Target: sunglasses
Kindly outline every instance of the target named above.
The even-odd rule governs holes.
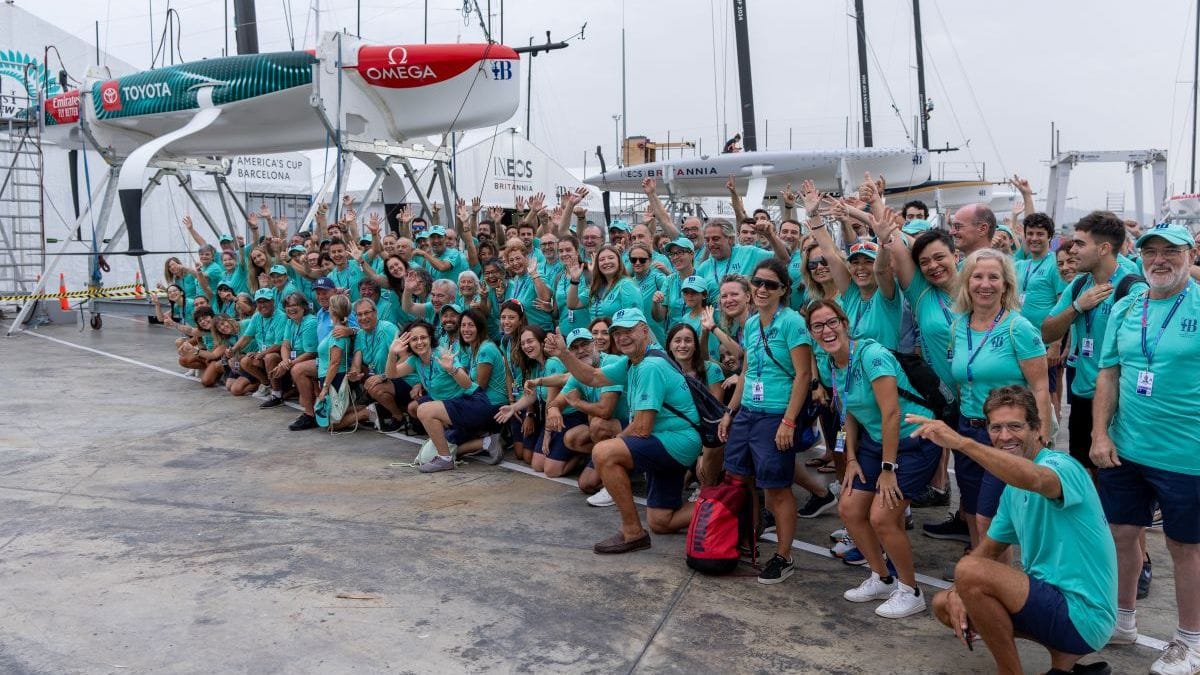
[[[649,262],[649,258],[643,257],[630,257],[629,259],[632,264],[643,264]]]
[[[828,261],[824,258],[815,258],[808,261],[806,266],[809,271],[813,271],[821,266],[828,267]]]
[[[751,285],[756,288],[765,288],[771,291],[776,291],[783,288],[783,284],[778,281],[774,280],[757,277],[752,277],[750,280]]]

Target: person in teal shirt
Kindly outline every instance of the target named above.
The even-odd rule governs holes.
[[[903,298],[892,271],[892,257],[889,249],[869,242],[859,242],[851,245],[847,259],[842,258],[835,242],[818,215],[810,218],[809,227],[820,246],[821,253],[827,262],[839,293],[839,302],[851,320],[851,334],[857,338],[871,338],[894,352],[899,348],[903,307]],[[880,221],[876,227],[882,231],[889,225]]]
[[[243,335],[234,346],[233,351],[242,354],[239,364],[243,379],[247,379],[239,395],[251,393],[254,385],[260,385],[259,391],[263,394],[270,392],[277,396],[281,395],[278,382],[268,385],[270,380],[264,358],[266,355],[279,352],[282,339],[287,330],[288,319],[284,313],[276,310],[274,291],[268,288],[257,290],[254,296],[256,312],[243,326]],[[252,351],[246,350],[253,343]]]
[[[641,296],[641,300],[638,306],[647,317],[651,317],[656,298],[663,291],[666,285],[666,276],[659,270],[651,267],[653,259],[651,247],[644,244],[634,244],[628,252],[628,258],[632,272],[630,278],[637,287]],[[661,322],[651,321],[650,326],[657,342],[662,343],[665,339],[665,331]]]
[[[337,288],[346,290],[349,294],[351,301],[356,301],[360,298],[359,281],[364,277],[359,261],[351,259],[349,251],[346,244],[340,240],[334,240],[329,247],[329,256],[333,264],[333,268],[328,270],[325,276],[332,280]]]
[[[291,368],[296,364],[316,358],[318,343],[316,336],[317,328],[316,316],[308,313],[308,302],[302,293],[293,292],[284,299],[282,309],[276,311],[287,319],[280,334],[280,350],[264,355],[265,370],[270,377],[272,388],[271,396],[260,404],[260,408],[276,407],[283,404],[283,393],[292,388]]]
[[[968,645],[977,635],[992,653],[998,672],[1024,672],[1014,635],[1035,641],[1050,651],[1052,673],[1109,672],[1107,667],[1075,666],[1081,657],[1105,647],[1117,623],[1117,557],[1096,490],[1087,471],[1068,455],[1044,448],[1039,402],[1031,391],[1017,384],[992,390],[984,404],[989,441],[985,444],[954,432],[945,423],[920,416],[910,416],[909,421],[921,425],[915,435],[963,453],[1007,484],[995,518],[979,545],[956,563],[954,587],[934,597],[934,615]],[[1006,558],[1010,546],[1020,546],[1022,569],[1015,569]],[[1022,605],[1014,611],[1010,599],[1020,597]]]
[[[612,336],[624,356],[598,368],[574,358],[560,335],[549,335],[545,341],[547,353],[560,358],[570,373],[589,387],[624,386],[632,418],[621,436],[596,443],[593,449],[593,461],[621,516],[620,532],[595,544],[593,550],[598,554],[621,554],[650,547],[650,535],[643,526],[633,499],[629,473],[637,468],[646,472],[648,487],[646,502],[648,527],[656,533],[671,533],[686,529],[691,519],[693,504],[683,499],[684,476],[700,456],[699,417],[683,376],[665,354],[650,355],[653,338],[643,313],[634,306],[618,310],[612,317]]]
[[[1147,289],[1146,284],[1135,276],[1136,272],[1119,264],[1117,257],[1119,248],[1125,241],[1126,229],[1120,218],[1108,212],[1094,212],[1081,219],[1076,225],[1071,244],[1071,255],[1076,264],[1077,274],[1041,326],[1044,341],[1056,342],[1070,331],[1071,347],[1068,362],[1076,371],[1068,396],[1072,411],[1068,420],[1070,453],[1083,465],[1094,470],[1095,466],[1090,457],[1092,433],[1092,415],[1097,379],[1100,369],[1101,351],[1113,307],[1123,296],[1139,294]]]
[[[758,313],[747,319],[743,336],[745,355],[729,409],[721,421],[718,433],[726,442],[724,461],[725,471],[766,490],[766,507],[775,517],[779,541],[775,555],[770,559],[759,577],[760,583],[779,583],[792,574],[791,543],[796,525],[796,500],[791,487],[796,481],[812,495],[800,512],[805,517],[813,517],[836,506],[836,496],[804,472],[795,472],[796,454],[808,448],[803,446],[804,428],[797,423],[812,380],[812,342],[800,314],[786,305],[792,284],[785,263],[769,257],[751,271],[752,303]]]
[[[1197,402],[1200,398],[1200,381],[1195,372],[1200,359],[1200,340],[1196,340],[1200,321],[1200,286],[1190,278],[1195,241],[1184,224],[1161,223],[1147,230],[1136,242],[1149,289],[1123,298],[1113,307],[1103,344],[1093,418],[1092,459],[1098,467],[1098,486],[1117,549],[1121,593],[1118,599],[1119,617],[1111,642],[1127,644],[1137,640],[1136,590],[1143,549],[1140,542],[1156,508],[1161,509],[1163,531],[1173,563],[1177,588],[1193,590],[1176,593],[1178,621],[1176,635],[1150,672],[1181,672],[1200,664],[1200,627],[1194,618],[1200,615],[1200,579],[1195,562],[1200,554],[1200,432],[1196,424]]]
[[[338,338],[332,330],[317,346],[317,376],[320,387],[313,400],[313,415],[318,426],[335,430],[351,428],[366,419],[366,410],[358,406],[351,392],[349,404],[339,419],[330,418],[332,403],[330,397],[334,389],[349,385],[344,381],[350,370],[356,348],[357,336]],[[351,301],[344,295],[336,295],[330,298],[329,309],[334,328],[346,328],[351,311]],[[302,397],[301,405],[306,404]]]
[[[1053,309],[1066,284],[1059,275],[1055,257],[1049,246],[1050,241],[1054,236],[1055,225],[1052,219],[1042,213],[1035,213],[1026,217],[1024,223],[1026,250],[1029,254],[1015,264],[1020,292],[1021,314],[1027,318],[1034,327],[1040,329],[1044,320]]]
[[[453,431],[456,438],[461,441],[458,451],[461,456],[478,454],[489,464],[496,465],[503,459],[503,447],[495,423],[495,417],[501,406],[508,403],[505,361],[499,349],[488,337],[486,319],[478,309],[471,309],[462,314],[459,326],[458,364],[483,393],[488,405],[479,407],[478,414],[480,419],[468,422],[464,417],[465,410],[456,402],[459,423]]]
[[[697,276],[694,265],[695,251],[693,243],[685,237],[680,237],[667,244],[666,251],[676,271],[667,277],[664,285],[662,301],[655,303],[653,310],[653,318],[668,330],[681,321],[688,310],[682,291],[682,281],[692,276]],[[719,282],[706,276],[701,276],[705,283],[707,297],[716,298],[719,291]]]
[[[920,334],[921,355],[941,381],[947,385],[943,393],[952,401],[956,396],[949,360],[945,357],[949,352],[950,327],[959,315],[954,308],[959,281],[953,238],[943,229],[921,231],[909,248],[902,236],[892,235],[886,245],[889,249],[896,278],[912,312]]]
[[[929,441],[909,437],[917,426],[904,421],[903,414],[932,415],[928,408],[912,400],[916,396],[914,387],[892,352],[869,338],[854,339],[850,336],[848,316],[835,301],[821,300],[811,306],[807,321],[814,340],[820,347],[817,363],[821,381],[827,386],[841,413],[843,429],[835,442],[845,452],[846,470],[839,511],[854,542],[871,567],[871,575],[857,587],[844,592],[844,599],[853,602],[885,601],[874,610],[879,617],[899,619],[924,611],[926,600],[917,587],[911,546],[906,532],[904,515],[914,496],[922,493],[936,470],[943,451]],[[883,555],[885,551],[895,568],[898,579],[893,579]]]
[[[1050,403],[1045,349],[1040,332],[1020,315],[1014,266],[1010,257],[994,249],[980,249],[967,256],[962,267],[956,309],[963,314],[951,326],[950,349],[951,375],[957,388],[961,416],[958,431],[982,443],[987,441],[983,410],[984,401],[991,390],[1009,384],[1028,385],[1039,401],[1044,438],[1053,440],[1053,411]],[[969,525],[973,544],[985,532],[998,504],[1003,485],[966,456],[955,454],[956,478],[959,484],[961,508]]]
[[[413,254],[414,264],[423,267],[429,271],[435,279],[447,279],[457,283],[458,275],[470,267],[465,256],[459,249],[447,247],[445,238],[446,232],[445,228],[441,226],[434,226],[429,230],[428,249],[415,249]]]
[[[221,258],[222,272],[220,277],[217,281],[217,285],[223,283],[227,284],[234,289],[235,293],[245,293],[250,291],[246,273],[238,263],[237,255],[233,252],[229,251],[224,251]]]
[[[730,274],[748,275],[760,261],[776,256],[785,266],[791,256],[786,247],[779,238],[773,227],[768,226],[761,228],[760,234],[766,237],[773,250],[767,250],[754,246],[735,245],[735,233],[733,224],[723,219],[715,219],[708,222],[703,229],[704,241],[708,256],[696,266],[696,274],[707,279],[711,278],[714,285],[719,286],[721,280]]]
[[[271,287],[275,294],[276,312],[283,313],[284,308],[284,300],[292,293],[301,290],[292,283],[288,272],[288,268],[283,265],[276,264],[269,267],[269,278],[271,283]]]
[[[635,282],[627,276],[625,269],[620,259],[620,252],[615,246],[605,245],[597,252],[592,274],[589,291],[591,301],[590,308],[592,318],[601,317],[612,317],[620,308],[640,308],[642,301],[642,294]]]
[[[509,243],[504,249],[504,259],[509,277],[503,300],[517,300],[525,310],[527,322],[548,331],[554,329],[554,319],[550,312],[552,303],[551,290],[539,273],[536,263],[531,263],[522,243],[518,241]]]
[[[362,298],[354,305],[359,327],[355,343],[355,352],[351,376],[353,381],[360,381],[368,376],[385,373],[388,350],[400,331],[394,323],[380,318],[377,307],[373,301],[367,298]]]
[[[592,318],[590,307],[589,282],[587,274],[579,258],[579,244],[574,235],[567,235],[558,241],[558,257],[563,269],[557,280],[554,289],[555,304],[558,317],[558,330],[563,335],[568,335],[574,330],[588,327]],[[570,300],[572,289],[575,293],[575,301]]]

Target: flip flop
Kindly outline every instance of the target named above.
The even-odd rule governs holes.
[[[832,461],[821,464],[817,469],[818,473],[827,474],[831,474],[836,473],[836,468],[833,462]]]
[[[618,531],[615,535],[594,545],[593,549],[596,554],[623,554],[651,547],[651,540],[648,532],[636,539],[631,541],[626,541],[623,534]]]
[[[817,468],[827,464],[829,460],[827,460],[823,457],[819,457],[815,458],[811,458],[805,462],[805,466],[811,468]]]

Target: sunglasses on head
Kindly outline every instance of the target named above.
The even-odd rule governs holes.
[[[629,259],[632,264],[643,264],[649,262],[649,258],[643,257],[630,257]]]
[[[828,261],[824,258],[816,258],[808,260],[806,267],[810,271],[814,271],[820,266],[828,267]]]
[[[765,288],[771,291],[776,291],[783,288],[783,284],[776,280],[769,279],[758,277],[752,277],[750,280],[751,285],[756,288]]]

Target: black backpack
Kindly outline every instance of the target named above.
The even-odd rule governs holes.
[[[1114,289],[1113,298],[1114,304],[1129,293],[1133,285],[1140,282],[1146,283],[1145,276],[1130,273],[1120,279]],[[1091,277],[1091,273],[1085,273],[1072,281],[1070,290],[1072,303],[1076,301],[1083,291],[1083,287],[1087,279]]]
[[[693,422],[684,413],[668,403],[663,402],[663,408],[688,422],[698,432],[703,447],[722,447],[717,431],[726,409],[722,402],[715,397],[704,383],[695,377],[685,374],[678,364],[662,350],[649,350],[646,356],[654,356],[665,360],[678,372],[683,376],[690,395],[699,415],[699,423]]]
[[[929,364],[920,355],[892,351],[899,364],[916,392],[910,392],[902,388],[898,388],[898,396],[929,409],[936,418],[952,425],[956,424],[959,416],[959,407],[952,390],[942,382]]]

